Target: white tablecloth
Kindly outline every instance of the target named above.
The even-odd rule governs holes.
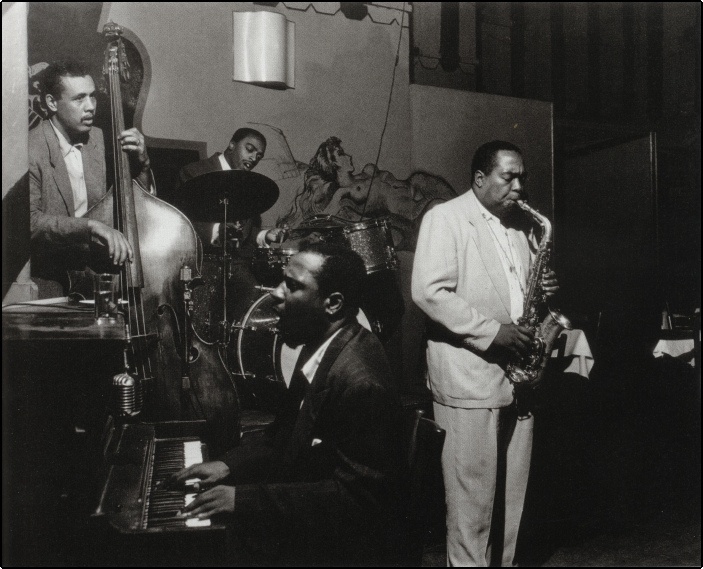
[[[594,364],[592,353],[584,332],[578,328],[572,330],[564,330],[560,336],[566,336],[566,344],[564,352],[564,357],[572,359],[564,371],[568,373],[575,373],[587,379]],[[554,359],[559,356],[558,349],[554,349],[551,355]]]
[[[654,357],[661,357],[665,354],[678,358],[681,358],[688,362],[690,365],[694,365],[694,356],[693,352],[694,348],[694,342],[693,337],[689,339],[660,339],[653,350]]]

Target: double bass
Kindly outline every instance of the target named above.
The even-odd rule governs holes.
[[[142,418],[151,421],[205,419],[213,432],[214,452],[221,451],[238,442],[240,422],[239,403],[235,385],[218,346],[205,345],[189,332],[190,323],[186,316],[188,283],[182,280],[182,274],[192,268],[198,274],[203,260],[202,245],[190,221],[182,212],[132,182],[128,158],[122,150],[118,136],[125,129],[120,82],[129,80],[129,68],[119,26],[111,22],[103,27],[107,43],[104,67],[110,99],[115,177],[113,188],[85,215],[121,231],[134,251],[133,261],[119,268],[121,296],[127,303],[124,310],[130,339],[126,356],[128,371],[142,387],[144,398]]]

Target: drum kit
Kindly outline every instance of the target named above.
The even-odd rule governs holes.
[[[298,353],[282,341],[277,330],[278,317],[273,308],[275,301],[270,292],[283,280],[283,270],[304,241],[321,240],[348,246],[362,257],[367,274],[396,269],[398,265],[388,218],[370,219],[355,223],[330,215],[316,215],[306,219],[297,227],[287,231],[285,241],[267,248],[259,247],[248,255],[239,249],[238,234],[232,242],[224,235],[217,253],[204,255],[199,279],[192,281],[190,320],[193,331],[203,343],[226,345],[227,364],[237,382],[243,406],[271,410],[287,383],[283,371]],[[186,182],[172,202],[193,221],[230,224],[259,215],[274,205],[279,193],[277,185],[267,177],[249,171],[231,170],[204,174]]]

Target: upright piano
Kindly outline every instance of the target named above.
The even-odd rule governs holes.
[[[106,563],[152,565],[205,565],[226,563],[230,554],[227,526],[214,520],[200,520],[179,515],[181,511],[195,496],[194,481],[188,481],[185,488],[165,490],[159,485],[172,474],[187,466],[208,460],[207,427],[205,421],[179,421],[158,423],[126,424],[110,427],[105,445],[105,464],[98,484],[99,492],[98,505],[91,517],[91,531],[99,548],[95,554],[97,564]]]
[[[17,565],[54,565],[77,566],[108,565],[144,565],[158,566],[223,564],[228,547],[226,527],[211,520],[201,524],[175,515],[192,496],[185,492],[165,492],[154,488],[158,481],[184,466],[207,459],[208,431],[204,421],[149,424],[120,422],[109,417],[111,377],[122,366],[127,333],[120,315],[114,322],[95,323],[92,310],[60,299],[52,303],[39,302],[3,307],[3,391],[5,471],[7,541],[3,544],[5,560]]]

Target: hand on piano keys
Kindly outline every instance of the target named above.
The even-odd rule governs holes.
[[[191,503],[184,508],[183,513],[198,520],[206,520],[215,514],[234,513],[235,497],[235,486],[218,485],[213,488],[199,494],[195,498]]]
[[[207,462],[203,463],[201,458],[199,463],[195,463],[173,473],[166,477],[162,483],[164,488],[176,488],[186,486],[190,486],[195,488],[196,483],[198,489],[202,490],[213,487],[228,476],[230,472],[229,468],[224,462],[218,461]]]
[[[209,526],[211,521],[204,519],[186,519],[181,512],[196,498],[197,493],[184,493],[183,489],[172,486],[169,482],[172,477],[200,465],[203,459],[200,441],[190,441],[167,440],[157,442],[154,456],[153,469],[151,480],[151,491],[148,496],[146,527],[163,527],[184,526],[188,527]],[[190,482],[191,486],[199,483],[201,479],[189,477],[186,481],[186,486]]]

